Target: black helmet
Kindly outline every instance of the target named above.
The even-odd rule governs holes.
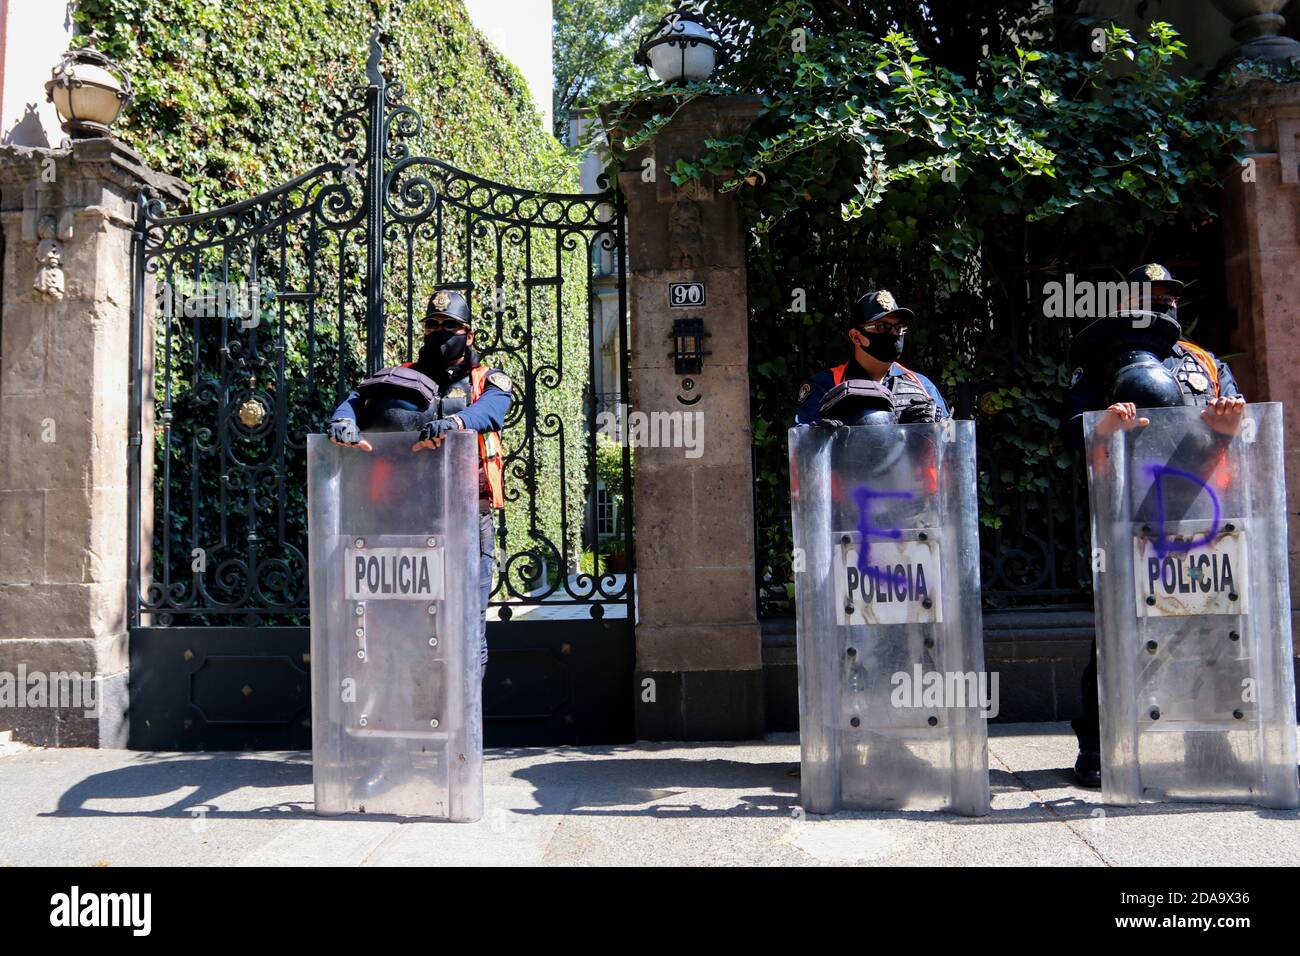
[[[850,426],[863,425],[891,425],[895,423],[891,391],[881,383],[864,379],[848,379],[831,388],[824,396],[819,406],[821,418],[841,421]]]
[[[1111,362],[1107,403],[1130,402],[1140,408],[1174,407],[1185,404],[1185,397],[1176,378],[1155,355],[1148,351],[1137,350],[1117,354]]]
[[[400,432],[417,431],[426,423],[439,417],[438,403],[434,402],[428,407],[422,410],[418,409],[413,402],[402,398],[388,397],[368,398],[364,404],[358,424],[362,431],[387,432]]]
[[[914,319],[914,314],[910,309],[899,307],[892,294],[887,290],[868,291],[854,303],[850,313],[850,327],[855,328],[865,323],[891,315],[897,315],[906,320]]]
[[[1078,368],[1114,367],[1115,357],[1132,352],[1149,352],[1158,361],[1173,354],[1173,348],[1181,336],[1181,327],[1177,320],[1166,313],[1140,310],[1119,312],[1094,321],[1083,328],[1072,340],[1069,351],[1070,366]]]
[[[446,289],[441,289],[434,292],[428,301],[425,317],[426,321],[436,317],[446,317],[462,322],[467,325],[472,325],[469,306],[465,298],[460,292]]]

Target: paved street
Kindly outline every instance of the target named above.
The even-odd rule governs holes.
[[[746,744],[642,744],[626,747],[489,751],[486,763],[486,816],[472,826],[368,817],[319,819],[312,814],[311,759],[308,753],[178,754],[0,747],[0,865],[344,865],[464,864],[559,865],[809,865],[855,863],[894,865],[1293,865],[1300,860],[1300,813],[1193,804],[1103,809],[1096,794],[1074,787],[1066,769],[1074,759],[1073,738],[1064,724],[994,725],[990,742],[993,810],[986,819],[968,819],[928,813],[850,813],[801,819],[792,769],[799,755],[793,734]]]

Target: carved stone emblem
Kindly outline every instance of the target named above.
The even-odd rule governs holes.
[[[65,285],[62,258],[63,246],[55,237],[57,224],[54,216],[44,216],[39,220],[36,259],[38,267],[33,287],[45,300],[52,302],[60,301],[65,296]]]
[[[702,229],[702,217],[700,208],[695,202],[683,198],[676,202],[669,216],[669,248],[671,267],[678,269],[690,269],[702,267],[705,259],[704,255]]]

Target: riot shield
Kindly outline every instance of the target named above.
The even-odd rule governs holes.
[[[1248,405],[1240,431],[1230,438],[1211,431],[1198,407],[1141,410],[1151,424],[1104,436],[1096,431],[1104,413],[1088,413],[1084,420],[1091,505],[1093,575],[1097,625],[1103,797],[1110,804],[1171,800],[1251,803],[1272,807],[1300,806],[1297,777],[1282,417],[1279,403]]]
[[[984,712],[996,690],[985,671],[982,642],[973,422],[949,421],[931,424],[793,428],[789,432],[797,614],[803,808],[820,814],[841,809],[947,809],[967,815],[984,815],[990,806]]]
[[[479,556],[477,450],[473,433],[451,433],[440,448],[411,452],[417,433],[365,433],[373,452],[335,446],[323,434],[308,437],[308,486],[314,789],[317,814],[360,812],[424,816],[472,822],[482,816],[482,728],[477,581]]]

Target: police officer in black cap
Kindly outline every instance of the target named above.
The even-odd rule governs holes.
[[[1072,374],[1063,424],[1068,440],[1078,448],[1083,445],[1082,418],[1085,411],[1107,410],[1096,431],[1101,436],[1148,425],[1150,420],[1137,415],[1140,408],[1202,405],[1207,423],[1216,435],[1230,438],[1240,427],[1246,403],[1227,365],[1212,354],[1183,338],[1176,307],[1184,286],[1162,264],[1152,263],[1135,268],[1128,276],[1130,290],[1140,290],[1139,301],[1131,302],[1129,308],[1091,323],[1074,338],[1070,350]],[[1090,661],[1081,678],[1082,715],[1072,723],[1080,745],[1074,773],[1082,786],[1099,789],[1101,780],[1096,641],[1094,637]]]
[[[951,417],[942,395],[929,379],[899,363],[909,322],[914,319],[913,311],[899,306],[889,290],[874,290],[861,295],[850,311],[846,335],[854,351],[848,362],[815,373],[799,392],[795,424],[837,428],[844,426],[932,423]],[[887,776],[905,775],[915,779],[919,774],[934,773],[934,768],[919,760],[898,742],[884,736],[869,748],[867,759],[871,772]],[[881,474],[889,473],[898,458],[874,461]],[[899,430],[897,454],[904,454],[908,437]],[[789,773],[800,776],[798,765]]]
[[[426,311],[423,342],[415,361],[379,372],[350,395],[334,412],[328,433],[333,443],[369,449],[360,432],[376,421],[396,420],[420,431],[412,452],[438,447],[451,430],[469,430],[478,434],[480,457],[479,480],[480,520],[480,594],[481,600],[480,659],[487,666],[486,615],[495,563],[493,511],[504,507],[503,458],[500,434],[512,401],[513,384],[504,371],[484,365],[473,347],[474,337],[469,306],[461,292],[443,289],[431,295]],[[420,406],[422,384],[408,373],[415,372],[433,385],[422,393],[430,396],[426,405]],[[414,391],[399,391],[409,385]]]
[[[862,402],[845,388],[830,393],[846,383],[878,383],[892,408],[894,420],[899,423],[917,423],[934,422],[950,417],[948,408],[937,388],[928,378],[899,364],[909,323],[915,318],[912,310],[899,307],[889,290],[869,291],[859,298],[850,311],[847,336],[853,348],[852,358],[844,364],[817,372],[800,389],[795,420],[796,425],[849,423],[847,415],[856,415]],[[824,402],[828,414],[823,414]]]

